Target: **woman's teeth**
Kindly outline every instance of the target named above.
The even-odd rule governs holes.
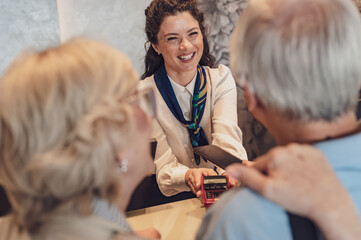
[[[191,54],[184,56],[180,56],[178,57],[182,60],[189,60],[193,57],[194,53],[191,53]]]

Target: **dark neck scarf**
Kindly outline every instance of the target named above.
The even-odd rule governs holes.
[[[207,85],[206,76],[204,68],[199,65],[197,67],[197,75],[194,90],[192,101],[192,116],[191,121],[187,121],[184,117],[181,109],[178,102],[171,84],[166,72],[164,64],[155,72],[154,77],[156,85],[168,107],[175,117],[187,128],[192,146],[193,147],[208,145],[208,141],[202,128],[199,124],[200,124],[204,111],[206,103],[207,93]],[[196,154],[194,154],[196,164],[199,165],[200,163],[200,157]]]

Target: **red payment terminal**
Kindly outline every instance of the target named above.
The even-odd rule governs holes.
[[[217,201],[221,193],[222,193],[230,188],[230,185],[228,180],[228,176],[218,175],[216,176],[202,176],[201,181],[201,189],[202,193],[201,197],[202,199],[203,205],[207,208]]]

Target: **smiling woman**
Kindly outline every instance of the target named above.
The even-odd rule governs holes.
[[[157,119],[153,120],[153,129],[152,136],[158,143],[155,156],[156,172],[157,181],[160,189],[164,195],[168,196],[189,190],[200,196],[200,186],[201,176],[221,174],[225,171],[218,168],[213,164],[202,159],[192,151],[194,147],[210,144],[218,146],[238,157],[243,159],[247,158],[245,150],[242,145],[242,133],[237,124],[237,100],[235,83],[230,71],[226,66],[222,65],[214,69],[214,57],[210,54],[203,13],[199,11],[195,0],[153,0],[145,11],[146,19],[145,29],[149,43],[145,59],[145,72],[142,77],[141,85],[149,85],[153,86],[158,105]],[[231,181],[233,185],[237,183]]]
[[[185,86],[193,79],[198,64],[202,56],[203,50],[203,36],[200,30],[197,20],[193,18],[191,14],[187,12],[183,12],[175,15],[165,17],[158,34],[159,44],[152,44],[152,46],[158,54],[163,56],[165,67],[170,78],[180,85]]]

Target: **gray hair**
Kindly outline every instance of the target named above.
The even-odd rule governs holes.
[[[231,68],[239,84],[243,84],[241,79],[246,79],[248,84],[259,100],[267,107],[282,114],[291,119],[297,119],[305,121],[323,120],[332,121],[343,114],[356,109],[357,97],[361,82],[361,25],[360,16],[351,0],[252,0],[242,15],[234,32],[231,47]]]

